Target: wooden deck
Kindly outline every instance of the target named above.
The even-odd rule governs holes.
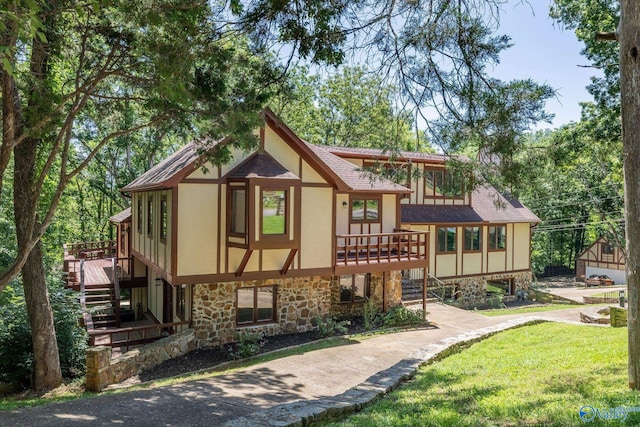
[[[89,287],[101,285],[112,285],[112,260],[109,258],[100,259],[84,260],[84,277],[85,287]]]

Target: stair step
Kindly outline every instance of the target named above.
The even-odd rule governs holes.
[[[109,306],[109,307],[113,305],[113,301],[111,300],[102,300],[98,301],[86,301],[85,305],[88,307],[94,307],[97,305],[102,305]]]

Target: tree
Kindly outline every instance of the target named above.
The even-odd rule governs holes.
[[[257,142],[251,131],[260,123],[257,112],[266,104],[286,68],[298,57],[315,64],[339,65],[349,50],[361,49],[378,71],[398,85],[406,108],[424,118],[428,108],[449,117],[449,123],[468,123],[478,96],[508,89],[487,78],[485,67],[509,44],[506,37],[491,37],[501,0],[425,0],[396,2],[315,0],[304,1],[233,0],[226,4],[201,0],[185,4],[169,0],[132,2],[63,0],[50,1],[14,0],[0,11],[0,43],[3,135],[0,147],[0,198],[4,192],[8,166],[13,159],[13,203],[17,240],[16,254],[0,275],[0,291],[22,271],[35,355],[35,389],[54,388],[60,380],[54,329],[44,276],[41,240],[50,225],[67,186],[92,162],[109,142],[140,132],[158,131],[158,135],[174,133],[203,142],[200,149],[218,163],[228,160],[232,148],[251,149]],[[232,135],[228,143],[211,150],[207,143],[218,140],[222,135]],[[278,50],[288,54],[282,69],[274,63]]]
[[[375,74],[367,73],[365,69],[360,67],[344,67],[337,73],[324,78],[316,75],[309,75],[309,70],[305,66],[294,69],[289,78],[291,89],[278,97],[273,108],[293,130],[304,139],[315,144],[368,147],[395,150],[413,150],[425,144],[418,143],[416,136],[412,133],[414,126],[412,115],[394,109],[394,100],[398,99],[398,93]]]
[[[638,120],[640,113],[640,89],[637,84],[640,80],[640,38],[640,4],[633,1],[621,0],[620,23],[619,31],[620,53],[619,59],[620,65],[622,136],[624,159],[625,193],[626,245],[627,282],[629,303],[628,308],[629,386],[633,389],[640,389],[640,321],[639,317],[640,303],[640,225],[637,221],[640,216],[640,124]]]
[[[236,145],[247,146],[254,140],[250,133],[258,122],[257,113],[269,95],[270,83],[276,81],[279,73],[262,52],[252,51],[246,43],[222,39],[216,28],[210,25],[211,12],[207,2],[194,3],[185,8],[166,2],[101,5],[93,2],[18,2],[3,12],[2,43],[2,111],[3,135],[0,154],[0,184],[6,181],[9,162],[13,158],[13,202],[17,245],[16,256],[0,274],[0,291],[21,271],[35,355],[33,387],[38,390],[58,386],[61,378],[53,319],[45,279],[41,239],[50,225],[65,189],[111,140],[149,128],[176,128],[194,134],[204,129],[212,139],[232,128]],[[135,105],[138,115],[125,115]],[[0,185],[0,194],[6,190]]]
[[[615,118],[621,117],[621,132],[623,159],[627,281],[629,303],[628,307],[629,388],[640,389],[640,282],[640,224],[636,221],[640,213],[640,146],[640,127],[637,118],[640,113],[640,90],[637,85],[640,80],[640,71],[638,57],[640,26],[640,5],[633,1],[621,0],[619,6],[610,2],[592,2],[582,5],[571,0],[556,0],[558,17],[574,27],[579,37],[591,40],[587,44],[586,54],[600,61],[597,65],[605,69],[605,79],[591,86],[599,109]],[[602,40],[618,40],[618,45]],[[619,76],[615,70],[619,65]],[[596,33],[601,33],[599,37],[595,37]]]

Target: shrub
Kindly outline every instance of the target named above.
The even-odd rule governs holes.
[[[365,330],[371,330],[379,327],[382,323],[382,317],[379,309],[373,299],[368,299],[363,306],[363,326]]]
[[[414,311],[402,306],[396,306],[390,310],[384,315],[383,322],[383,327],[394,327],[420,324],[424,322],[424,310],[418,310]]]
[[[346,320],[341,321],[336,319],[332,317],[328,317],[325,321],[319,315],[316,319],[316,324],[317,322],[319,336],[323,338],[336,335],[342,335],[347,334],[348,330],[347,326],[350,325],[350,321]]]
[[[27,386],[32,376],[34,359],[32,348],[31,332],[25,304],[23,287],[19,281],[14,281],[11,285],[7,286],[0,296],[0,382],[17,383]],[[50,301],[53,312],[62,373],[65,378],[73,378],[83,375],[85,370],[85,352],[87,344],[86,331],[78,325],[78,318],[81,312],[78,300],[72,291],[65,289],[62,282],[51,278],[49,282]]]
[[[228,349],[231,358],[236,359],[240,359],[250,357],[259,354],[264,344],[263,334],[259,332],[244,331],[237,332],[234,337],[237,342]]]

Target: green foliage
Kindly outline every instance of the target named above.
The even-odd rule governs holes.
[[[424,323],[425,313],[421,310],[412,310],[400,305],[393,308],[383,315],[382,327],[388,328],[412,325],[418,325]]]
[[[365,330],[371,330],[377,328],[382,324],[383,318],[376,302],[370,297],[363,305],[363,325]]]
[[[640,395],[627,387],[627,329],[593,328],[555,323],[546,323],[503,332],[471,346],[441,361],[421,368],[413,380],[360,412],[335,425],[364,426],[496,426],[516,425],[541,426],[612,425],[636,425],[640,420],[639,413],[629,412],[625,422],[597,419],[590,423],[583,423],[579,417],[579,409],[586,405],[596,408],[636,407],[640,405]]]
[[[234,359],[240,359],[250,357],[260,353],[261,349],[264,344],[264,338],[262,333],[244,330],[235,334],[234,338],[236,342],[231,346],[229,348],[229,355]]]
[[[378,148],[392,153],[401,150],[417,150],[421,148],[430,148],[424,141],[418,140],[412,132],[414,121],[409,114],[396,110],[394,100],[398,94],[394,87],[384,82],[378,75],[360,67],[344,67],[336,74],[323,78],[317,75],[308,75],[308,68],[298,67],[290,75],[291,88],[277,99],[273,106],[275,110],[292,129],[305,140],[317,144],[353,147],[365,147]]]
[[[27,316],[23,289],[21,283],[15,281],[0,294],[0,382],[14,382],[26,385],[30,383],[33,370],[34,357],[32,352],[31,331]],[[69,290],[65,289],[60,281],[50,278],[49,292],[53,311],[62,372],[65,378],[74,378],[84,374],[85,366],[85,351],[87,347],[87,338],[86,331],[78,325],[78,319],[81,312],[76,294]]]
[[[329,317],[323,320],[319,315],[316,319],[316,321],[320,338],[324,338],[336,335],[345,335],[348,331],[348,326],[351,322],[348,320],[339,320],[333,317]]]

